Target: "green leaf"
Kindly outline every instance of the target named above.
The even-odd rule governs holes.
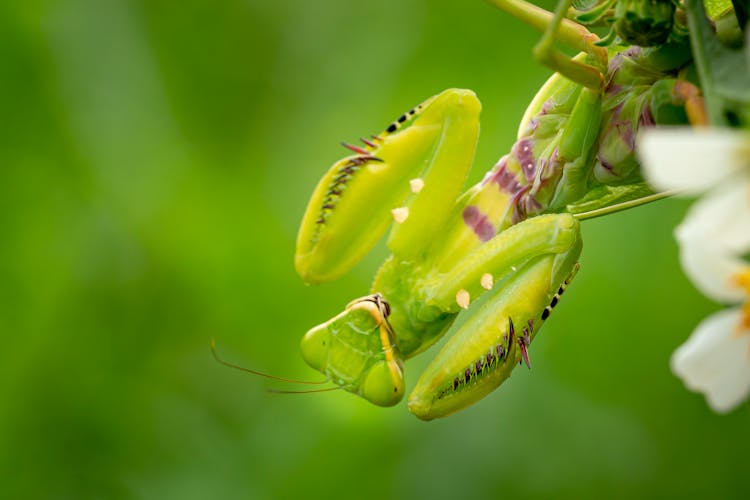
[[[722,126],[750,128],[750,71],[745,47],[734,48],[725,46],[715,34],[700,0],[687,0],[686,3],[691,42],[694,58],[704,95],[710,123],[716,126]]]

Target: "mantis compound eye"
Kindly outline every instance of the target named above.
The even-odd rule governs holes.
[[[328,323],[324,323],[311,329],[306,333],[301,342],[301,350],[303,358],[310,367],[319,371],[324,372],[327,363],[328,351],[328,346],[330,346],[331,336],[328,327]]]
[[[402,369],[399,363],[387,360],[383,360],[372,366],[365,376],[361,391],[361,396],[373,403],[379,406],[392,406],[398,403],[403,397],[405,388]]]

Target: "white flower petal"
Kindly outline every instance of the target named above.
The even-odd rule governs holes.
[[[747,263],[731,254],[698,244],[680,244],[680,261],[684,271],[696,287],[705,295],[714,300],[725,303],[737,303],[748,298],[743,288],[735,284],[734,280],[739,273],[747,269]]]
[[[734,278],[741,272],[747,269],[750,265],[739,256],[750,250],[750,183],[739,183],[722,185],[707,196],[695,203],[684,220],[675,232],[680,248],[680,258],[684,271],[698,288],[709,297],[722,302],[736,302],[747,299],[747,293],[734,283]]]
[[[750,395],[750,331],[745,331],[738,335],[737,329],[741,319],[741,310],[736,308],[722,311],[707,318],[699,324],[686,343],[679,347],[673,354],[670,362],[673,372],[682,379],[686,386],[691,390],[705,394],[708,403],[715,412],[727,413]]]
[[[737,254],[742,254],[750,250],[750,168],[747,176],[725,182],[698,201],[692,206],[685,219],[678,228],[676,234],[679,241],[696,240],[705,242],[705,244]]]
[[[741,132],[719,131],[699,131],[686,127],[656,128],[644,130],[639,134],[637,151],[641,162],[644,176],[653,187],[663,190],[677,190],[687,194],[702,192],[710,188],[748,165],[746,154],[747,149],[748,135]]]

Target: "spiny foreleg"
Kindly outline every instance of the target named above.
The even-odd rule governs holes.
[[[568,214],[539,216],[522,222],[503,232],[461,261],[456,272],[446,276],[443,285],[434,284],[436,291],[425,300],[434,307],[442,307],[452,312],[468,307],[469,317],[427,367],[409,398],[409,410],[420,418],[427,420],[447,415],[469,406],[494,390],[504,381],[519,362],[530,364],[528,348],[577,270],[581,246],[578,221]],[[470,301],[488,289],[491,295],[481,308],[473,307]],[[434,286],[426,281],[425,286]]]

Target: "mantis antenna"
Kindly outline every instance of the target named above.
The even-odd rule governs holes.
[[[288,390],[268,389],[267,392],[277,394],[302,394],[315,393],[328,392],[343,389],[345,386],[335,386],[333,387],[325,388],[321,389],[303,390]]]
[[[305,381],[285,378],[268,374],[230,363],[222,359],[216,352],[216,343],[214,338],[211,338],[210,345],[212,354],[218,363],[238,370],[274,380],[290,383],[294,383],[314,385],[320,385],[328,382],[327,380],[321,381]],[[332,389],[322,389],[324,390],[302,391],[303,392],[321,392]],[[295,392],[293,391],[269,391],[272,392]],[[334,387],[337,389],[340,387]]]

